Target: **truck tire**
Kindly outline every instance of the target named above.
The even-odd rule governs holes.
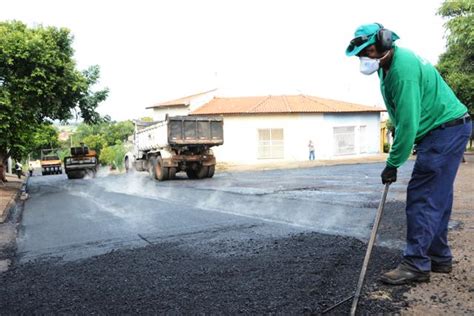
[[[159,181],[162,181],[167,180],[169,171],[168,168],[164,168],[163,165],[162,159],[159,155],[158,157],[153,157],[150,159],[152,168],[152,172],[153,178]]]
[[[209,168],[207,176],[208,178],[212,178],[214,176],[215,170],[215,165],[211,165],[213,166],[209,166]]]
[[[186,169],[186,172],[189,179],[202,179],[208,176],[209,168],[206,166],[199,165],[196,169],[190,168]]]
[[[176,175],[177,170],[178,169],[174,167],[170,167],[169,170],[169,179],[174,179]]]
[[[189,179],[197,179],[197,175],[195,170],[188,168],[190,169],[186,169],[186,173]]]
[[[153,162],[156,158],[154,157],[152,157],[148,160],[146,161],[148,162],[147,165],[149,173],[149,174],[154,181],[155,179],[153,169]]]
[[[202,179],[208,176],[209,168],[208,166],[199,166],[201,167],[197,170],[196,175],[198,179]]]

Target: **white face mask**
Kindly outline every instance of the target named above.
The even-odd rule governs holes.
[[[377,71],[379,69],[380,59],[372,59],[368,57],[360,57],[360,72],[366,75],[370,75]]]

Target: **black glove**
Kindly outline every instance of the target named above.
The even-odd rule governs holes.
[[[397,178],[397,168],[386,166],[384,170],[382,171],[381,175],[382,183],[384,184],[389,183],[396,182]]]

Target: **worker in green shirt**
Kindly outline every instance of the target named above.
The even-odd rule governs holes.
[[[376,22],[359,26],[346,50],[346,56],[357,56],[360,60],[360,71],[367,75],[377,73],[380,80],[380,88],[389,116],[395,127],[395,137],[384,169],[381,174],[382,184],[395,182],[397,178],[397,170],[409,157],[415,143],[417,156],[407,191],[406,211],[407,221],[407,239],[402,261],[397,268],[382,275],[381,281],[390,284],[402,284],[429,281],[430,272],[449,273],[452,269],[452,255],[447,241],[448,224],[453,204],[453,183],[471,132],[472,126],[467,109],[457,98],[432,64],[410,50],[395,46],[394,42],[400,37]]]

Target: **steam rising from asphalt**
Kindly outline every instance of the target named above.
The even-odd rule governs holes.
[[[366,201],[372,198],[374,192],[368,189],[356,194],[342,191],[338,192],[319,190],[312,188],[301,188],[289,186],[273,185],[273,187],[250,185],[240,185],[228,178],[218,178],[199,180],[188,180],[185,175],[178,174],[178,180],[161,182],[153,181],[146,172],[132,172],[132,173],[97,179],[97,183],[106,191],[141,197],[154,200],[171,202],[181,207],[199,209],[248,217],[260,220],[281,223],[295,226],[308,230],[331,234],[350,236],[363,239],[368,238],[375,214],[375,209],[364,207],[356,201]]]

